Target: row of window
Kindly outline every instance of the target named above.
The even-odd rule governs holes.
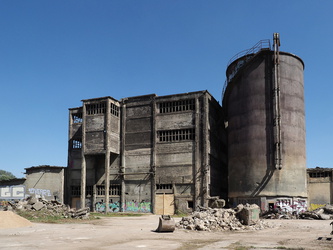
[[[109,189],[109,195],[111,195],[120,196],[121,192],[121,188],[120,184],[110,184]],[[80,196],[81,194],[81,186],[71,186],[71,195],[74,196]],[[103,185],[99,185],[97,186],[96,187],[96,194],[99,195],[105,195],[105,186]],[[93,195],[93,186],[86,186],[86,195]]]
[[[169,130],[159,131],[157,132],[157,136],[158,142],[172,142],[187,141],[194,140],[195,138],[195,133],[194,129],[181,129],[177,130]],[[77,138],[72,140],[72,148],[75,149],[81,149],[82,147],[82,140],[79,138]]]
[[[164,102],[158,103],[158,107],[159,113],[167,113],[184,111],[193,110],[195,109],[195,100],[193,99],[188,99],[186,100],[174,101],[168,102]]]
[[[189,99],[185,100],[176,101],[168,102],[162,102],[157,104],[159,113],[167,113],[184,111],[193,110],[195,109],[195,100],[193,99]],[[86,107],[86,111],[87,115],[104,114],[106,111],[106,102],[101,102],[99,103],[91,104],[87,104]],[[119,117],[119,107],[111,102],[110,109],[110,111],[113,116]],[[82,112],[72,114],[73,123],[82,123]]]
[[[109,195],[120,196],[121,194],[121,185],[119,184],[110,184],[109,191]],[[71,195],[74,196],[80,196],[81,194],[81,186],[71,186]],[[156,189],[159,190],[171,190],[172,188],[172,184],[156,184]],[[96,195],[101,196],[105,195],[105,186],[103,185],[99,185],[97,186],[96,187]],[[93,186],[86,186],[86,195],[93,195]]]
[[[326,177],[331,177],[332,173],[331,175],[331,172],[310,172],[309,175],[311,178],[315,178]]]
[[[87,115],[104,114],[106,111],[106,102],[100,102],[102,103],[92,104],[87,104],[86,107],[86,111]],[[82,123],[82,112],[76,112],[78,113],[73,113],[72,116],[73,123]],[[112,103],[111,102],[110,109],[110,113],[113,115],[117,117],[119,117],[119,107],[116,105]]]
[[[173,142],[190,140],[194,140],[195,138],[195,133],[194,129],[180,129],[178,130],[170,130],[158,131],[158,141],[161,142]]]

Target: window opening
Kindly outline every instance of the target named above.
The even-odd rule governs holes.
[[[172,189],[172,184],[156,184],[156,189],[163,190],[168,189]]]
[[[72,117],[73,123],[82,123],[82,113],[81,112],[79,113],[72,114]]]
[[[93,195],[93,186],[86,186],[86,196],[91,195]]]
[[[87,104],[86,107],[86,111],[87,115],[104,114],[106,111],[106,102],[101,102],[99,103],[91,104]]]
[[[158,131],[158,138],[159,142],[172,142],[179,141],[194,140],[195,136],[195,132],[194,129],[181,129],[179,130],[170,130]]]
[[[194,99],[187,99],[185,100],[174,101],[168,102],[164,102],[158,103],[158,107],[159,113],[167,113],[184,111],[193,110],[195,109],[195,103]]]
[[[121,192],[121,185],[119,184],[111,184],[109,188],[109,195],[111,195],[120,196]],[[96,189],[97,195],[99,195],[101,196],[105,195],[105,186],[103,185],[98,185],[97,187],[96,185]]]
[[[110,110],[111,114],[117,117],[119,117],[119,107],[112,103],[111,102]]]
[[[316,178],[327,177],[331,177],[331,172],[311,172],[313,173],[309,173],[309,176],[312,178]]]
[[[81,186],[71,186],[71,195],[74,196],[80,196],[81,194]]]
[[[75,149],[81,149],[82,147],[82,140],[80,139],[73,139],[72,144],[72,148]]]

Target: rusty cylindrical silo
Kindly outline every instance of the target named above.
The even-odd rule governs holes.
[[[227,116],[229,187],[229,202],[234,205],[238,203],[257,203],[262,209],[275,208],[283,206],[288,210],[299,211],[306,209],[306,199],[307,195],[306,180],[305,124],[304,93],[304,84],[303,77],[304,63],[300,58],[293,54],[279,51],[279,34],[274,33],[274,50],[269,46],[264,47],[260,42],[253,48],[231,62],[226,71],[227,79],[225,90],[223,94],[223,107]]]

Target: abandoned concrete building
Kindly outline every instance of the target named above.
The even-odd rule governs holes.
[[[280,42],[279,34],[275,32],[273,49],[271,49],[270,40],[262,40],[249,50],[243,52],[232,59],[227,69],[227,79],[223,95],[223,106],[225,118],[228,123],[228,169],[229,181],[228,192],[229,202],[234,205],[245,202],[258,204],[263,211],[272,208],[283,208],[284,210],[300,212],[307,208],[307,193],[305,139],[304,82],[303,78],[304,64],[300,58],[293,54],[279,51]]]
[[[151,212],[159,214],[172,214],[175,210],[190,211],[197,205],[207,205],[215,198],[224,198],[231,207],[241,203],[255,203],[265,210],[276,208],[299,212],[307,208],[307,185],[305,147],[304,83],[303,79],[304,63],[297,55],[279,51],[280,44],[279,33],[274,33],[272,48],[269,40],[263,40],[248,50],[241,52],[231,59],[226,71],[227,80],[222,92],[222,106],[206,91],[164,96],[149,95],[126,98],[119,100],[109,97],[82,100],[83,106],[69,109],[69,142],[67,187],[66,200],[72,207],[87,206],[99,211],[130,211]]]
[[[209,201],[217,196],[226,199],[227,195],[227,166],[226,149],[227,145],[222,108],[207,90],[189,93],[166,96],[147,95],[126,98],[119,100],[109,97],[82,100],[82,107],[69,109],[69,141],[67,202],[73,207],[88,206],[97,211],[126,211],[153,212],[159,214],[173,214],[175,210],[186,211],[192,211],[195,205],[207,205]]]
[[[29,196],[33,196],[40,197],[49,201],[53,200],[57,200],[59,202],[64,202],[65,174],[67,168],[59,166],[39,165],[41,166],[33,166],[25,169],[26,178],[15,179],[4,181],[0,181],[0,209],[6,205],[10,201],[23,199]]]
[[[310,209],[315,209],[319,207],[324,205],[333,203],[333,180],[332,176],[333,170],[332,168],[325,168],[317,167],[315,168],[311,168],[307,169],[308,191],[308,201]]]

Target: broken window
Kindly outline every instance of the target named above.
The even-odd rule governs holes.
[[[121,192],[121,188],[120,184],[111,184],[109,190],[109,195],[111,195],[120,196]]]
[[[80,139],[73,139],[72,142],[72,148],[75,149],[81,149],[82,147],[82,140]]]
[[[73,123],[82,123],[82,113],[81,112],[79,113],[73,113],[72,116]]]
[[[185,99],[187,100],[172,101],[168,102],[164,102],[158,103],[158,109],[159,113],[164,113],[179,112],[183,111],[194,110],[195,108],[194,99]]]
[[[109,195],[120,196],[121,192],[121,185],[119,184],[110,184],[109,189]],[[103,196],[104,194],[105,196],[105,186],[103,185],[100,185],[96,186],[97,195]]]
[[[81,186],[71,186],[71,195],[74,196],[80,196],[81,194]]]
[[[194,129],[180,129],[178,130],[170,130],[158,131],[158,138],[159,142],[174,142],[179,141],[194,140],[195,136],[195,134]]]
[[[103,102],[92,104],[86,104],[86,113],[87,115],[104,114],[106,111],[106,103],[105,101]]]
[[[97,188],[96,189],[97,195],[105,195],[105,186],[103,185],[99,185],[95,187]]]
[[[112,103],[111,102],[110,110],[111,114],[117,117],[119,117],[119,107]]]
[[[311,178],[316,178],[327,177],[331,177],[331,172],[310,172],[309,175]]]
[[[171,190],[172,188],[172,184],[156,184],[156,189],[159,190]]]
[[[91,195],[93,195],[93,186],[86,186],[86,196]]]

